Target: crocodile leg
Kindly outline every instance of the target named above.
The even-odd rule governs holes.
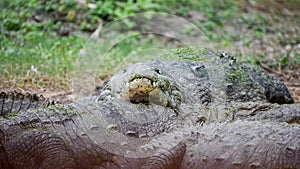
[[[67,135],[62,136],[58,133],[46,131],[41,131],[34,129],[35,130],[24,131],[14,138],[10,140],[5,140],[4,144],[0,145],[0,167],[4,169],[55,169],[59,168],[64,169],[83,169],[101,168],[106,169],[118,169],[125,165],[125,169],[136,168],[131,166],[141,166],[139,160],[128,161],[122,157],[119,157],[101,148],[101,145],[94,144],[90,139],[79,138],[70,142],[66,141]]]
[[[185,147],[186,149],[185,143],[181,142],[171,149],[153,156],[148,159],[146,163],[142,168],[143,169],[179,169],[180,166],[182,161],[183,156],[185,153]]]
[[[15,159],[9,162],[9,166],[12,168],[29,168],[33,169],[38,168],[45,168],[43,169],[52,168],[75,168],[76,164],[74,157],[72,155],[73,153],[68,147],[62,139],[58,137],[53,134],[35,130],[37,131],[29,131],[14,139],[10,141],[5,145],[5,149],[9,159]]]
[[[5,140],[4,142],[4,134],[0,129],[0,168],[3,169],[1,168],[5,169],[12,168],[10,165],[5,149],[4,144]]]

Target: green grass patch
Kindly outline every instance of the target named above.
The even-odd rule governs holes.
[[[236,7],[232,1],[227,2],[220,0],[214,2],[202,1],[172,0],[162,1],[163,0],[119,1],[102,1],[88,0],[85,5],[78,5],[74,0],[30,0],[26,1],[20,0],[4,0],[0,2],[0,18],[3,22],[0,23],[0,47],[0,72],[1,76],[25,76],[30,71],[35,70],[41,73],[53,76],[62,76],[66,73],[72,71],[75,60],[80,49],[89,37],[78,34],[78,31],[94,31],[98,24],[100,17],[105,23],[120,18],[140,12],[146,11],[163,12],[184,16],[188,16],[190,10],[198,10],[204,13],[208,19],[205,23],[201,23],[206,32],[213,31],[218,27],[222,27],[224,18],[229,18]],[[130,55],[130,54],[148,47],[155,47],[163,45],[159,41],[151,39],[143,40],[141,47],[136,47],[140,38],[136,38],[129,40],[125,40],[127,44],[121,43],[111,52],[114,53],[114,57],[110,57],[111,62],[118,62],[124,58],[119,55]],[[65,27],[69,28],[71,33],[64,37],[60,30]],[[89,3],[97,5],[94,8],[87,8]],[[130,26],[130,21],[125,25]],[[212,37],[214,34],[207,34]],[[113,52],[117,50],[117,55]]]
[[[61,76],[73,69],[73,65],[79,51],[83,44],[87,39],[87,37],[83,36],[58,37],[47,34],[43,32],[31,32],[21,37],[13,39],[3,36],[1,38],[0,63],[1,61],[0,70],[0,74],[7,76],[22,76],[26,75],[30,71],[34,71],[54,76]]]

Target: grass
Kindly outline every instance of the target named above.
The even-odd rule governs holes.
[[[131,1],[124,2],[120,1],[95,1],[91,0],[87,2],[96,4],[95,9],[90,9],[85,6],[76,5],[75,1],[52,0],[46,1],[30,0],[26,2],[19,0],[5,0],[0,3],[1,10],[0,17],[3,21],[0,25],[1,31],[0,35],[1,41],[0,60],[1,64],[0,76],[23,76],[27,74],[29,70],[36,70],[42,73],[52,76],[63,76],[72,70],[78,53],[83,44],[87,41],[88,36],[76,33],[79,32],[86,32],[95,30],[97,26],[99,18],[107,22],[133,14],[137,12],[146,11],[151,11],[166,12],[183,16],[187,16],[190,10],[198,10],[202,11],[207,15],[208,19],[204,24],[203,30],[207,30],[207,33],[212,37],[209,32],[215,31],[213,27],[218,27],[222,26],[222,19],[229,16],[232,4],[224,1],[223,6],[218,3],[212,3],[205,1],[200,2],[183,0],[169,0],[166,2],[158,0],[151,0],[139,1],[135,3]],[[128,45],[120,44],[118,47],[123,54],[130,54],[129,50],[134,50],[128,46],[136,46],[139,42],[132,40],[127,40]],[[64,37],[60,36],[62,29],[65,25],[70,28],[71,33]],[[153,43],[153,37],[152,40],[148,40],[148,44],[144,43],[144,48],[153,46],[154,47],[158,46],[159,41]],[[217,14],[215,8],[220,10],[223,13]],[[130,26],[131,22],[126,24]],[[116,57],[113,59],[121,59]]]
[[[80,50],[86,45],[92,45],[92,41],[88,41],[91,34],[97,27],[100,21],[106,24],[119,18],[145,11],[164,12],[184,17],[198,26],[218,49],[227,49],[231,50],[236,48],[236,42],[241,41],[243,48],[251,48],[254,40],[263,40],[267,34],[274,35],[276,45],[283,46],[300,43],[299,36],[288,37],[284,31],[280,31],[271,24],[275,22],[283,22],[286,17],[272,18],[268,12],[258,10],[254,7],[265,6],[266,2],[256,1],[256,5],[246,13],[240,5],[245,1],[233,0],[220,0],[208,1],[202,0],[198,1],[194,0],[151,0],[125,1],[102,1],[88,0],[87,3],[95,4],[95,8],[90,8],[86,5],[78,5],[74,0],[30,0],[26,1],[20,0],[2,0],[0,4],[0,42],[0,78],[2,82],[6,80],[7,84],[2,83],[1,89],[16,83],[18,87],[25,89],[28,81],[42,87],[46,88],[53,84],[50,80],[61,85],[61,81],[53,79],[68,78],[75,68],[75,63]],[[105,78],[131,63],[135,62],[144,61],[151,58],[151,54],[159,54],[164,50],[180,45],[171,39],[150,35],[140,35],[124,39],[112,48],[107,55],[98,65],[98,78]],[[300,64],[300,54],[294,51],[273,59],[269,65],[284,68],[291,64]],[[254,51],[245,51],[242,61],[254,64],[270,59],[267,53],[258,54]],[[133,23],[127,20],[124,24],[128,27],[134,27]],[[295,8],[288,0],[285,5],[289,9]],[[196,11],[197,16],[191,16],[190,11]],[[92,53],[97,52],[97,48],[90,49]],[[294,16],[296,24],[300,23],[296,16]],[[109,47],[111,44],[103,44],[103,48]],[[274,9],[279,9],[278,4],[274,4]],[[123,36],[115,32],[114,36]],[[233,25],[233,29],[225,29]],[[291,33],[299,35],[297,31]],[[269,8],[268,11],[277,11]],[[185,33],[191,33],[187,29]]]
[[[79,50],[87,39],[87,37],[83,36],[57,37],[46,34],[42,32],[31,32],[20,38],[13,39],[5,37],[2,37],[1,42],[5,43],[1,45],[0,62],[2,63],[0,66],[0,74],[7,76],[15,75],[24,76],[30,70],[35,70],[39,72],[43,72],[48,74],[52,76],[63,75],[68,72],[65,70],[72,70],[74,61],[78,54]]]

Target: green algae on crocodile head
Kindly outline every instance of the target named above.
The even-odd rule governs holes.
[[[211,55],[209,50],[204,48],[202,49],[196,49],[198,48],[191,46],[187,46],[189,47],[184,47],[172,49],[166,53],[163,57],[164,58],[168,58],[177,59],[181,60],[194,62],[205,61],[212,61]]]

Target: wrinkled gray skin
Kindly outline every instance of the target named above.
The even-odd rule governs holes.
[[[280,105],[270,103],[294,103],[287,89],[282,83],[251,66],[239,64],[228,58],[221,58],[226,74],[224,84],[219,93],[213,92],[215,86],[210,83],[210,78],[205,65],[200,62],[168,61],[157,61],[133,65],[115,75],[99,92],[97,96],[84,98],[78,102],[66,105],[40,106],[36,108],[22,109],[16,113],[5,112],[0,120],[0,168],[8,168],[12,169],[27,168],[126,168],[162,169],[233,168],[300,168],[300,104]],[[0,107],[11,106],[11,99],[5,98],[1,103]],[[233,72],[242,70],[244,74],[236,76],[231,76]]]

